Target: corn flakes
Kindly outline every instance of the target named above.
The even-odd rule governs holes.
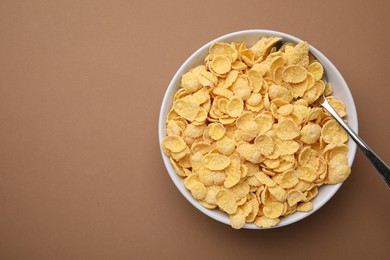
[[[315,207],[311,200],[317,196],[319,187],[325,184],[335,184],[343,181],[349,176],[351,171],[347,156],[348,148],[346,144],[348,135],[335,120],[318,105],[317,99],[324,94],[340,116],[347,116],[345,105],[333,95],[331,83],[325,83],[323,66],[309,51],[309,45],[305,42],[298,43],[286,42],[278,49],[275,45],[282,40],[277,37],[263,37],[250,48],[244,43],[226,43],[216,42],[211,45],[202,65],[197,66],[182,75],[179,89],[173,99],[173,105],[166,118],[166,136],[161,143],[162,151],[168,156],[176,174],[183,178],[185,187],[202,206],[210,210],[221,210],[229,214],[231,226],[236,229],[241,229],[247,223],[253,223],[259,227],[268,228],[278,225],[282,217],[298,212],[309,212]]]

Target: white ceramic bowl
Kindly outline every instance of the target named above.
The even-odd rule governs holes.
[[[281,37],[283,41],[302,42],[302,40],[288,34],[280,32],[268,30],[246,30],[232,33],[225,35],[211,41],[203,46],[190,56],[182,65],[176,73],[170,83],[166,91],[161,107],[159,119],[159,140],[161,149],[161,143],[166,134],[166,117],[172,106],[174,95],[179,88],[180,84],[181,76],[195,66],[203,64],[203,61],[208,52],[210,45],[214,42],[246,42],[249,47],[256,42],[263,36],[270,36]],[[358,122],[356,108],[350,91],[344,79],[336,68],[322,53],[312,46],[310,46],[310,51],[319,61],[323,66],[326,72],[328,82],[332,83],[334,95],[341,100],[346,106],[349,124],[355,132],[358,132]],[[199,210],[208,216],[216,220],[229,225],[229,216],[223,212],[217,209],[212,210],[204,208],[198,201],[193,198],[191,194],[184,186],[183,179],[176,174],[168,158],[161,150],[163,160],[170,176],[177,188],[188,201]],[[275,227],[279,227],[294,223],[310,215],[323,206],[337,191],[341,187],[342,183],[334,185],[325,185],[320,188],[317,197],[312,200],[315,208],[311,211],[306,213],[298,212],[286,217],[282,217],[280,223]],[[356,144],[350,139],[348,143],[349,151],[347,155],[349,163],[352,166],[356,150]],[[254,229],[262,229],[253,224],[246,224],[243,228]]]

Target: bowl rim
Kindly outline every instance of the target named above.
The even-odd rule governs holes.
[[[264,35],[281,37],[282,39],[299,43],[304,41],[297,37],[280,31],[261,29],[250,29],[248,30],[241,30],[223,35],[212,40],[205,44],[190,55],[181,65],[172,78],[165,92],[162,102],[159,115],[158,132],[160,151],[167,171],[172,181],[183,196],[196,208],[204,214],[213,219],[225,224],[230,225],[228,216],[215,214],[214,210],[206,209],[195,199],[192,196],[184,186],[182,177],[178,176],[174,170],[169,159],[164,153],[161,146],[162,141],[166,134],[165,130],[166,126],[166,116],[163,109],[170,103],[170,94],[177,86],[176,82],[187,69],[188,64],[196,57],[207,49],[215,42],[225,42],[229,39],[235,37],[242,37],[246,35],[258,34],[259,37]],[[354,119],[350,124],[351,128],[358,134],[358,119],[355,104],[350,90],[346,82],[339,71],[333,63],[323,54],[312,45],[309,43],[310,52],[314,52],[316,57],[324,66],[331,67],[336,75],[335,75],[346,87],[344,90],[350,99],[348,102],[348,109],[352,111]],[[332,198],[342,185],[344,182],[332,185],[325,185],[334,187],[329,193],[328,191],[326,198],[319,202],[314,209],[308,212],[297,212],[293,214],[301,214],[299,216],[282,221],[276,226],[269,228],[264,228],[258,227],[252,223],[247,223],[242,227],[245,229],[269,229],[283,227],[299,221],[309,216],[318,210]],[[353,141],[352,143],[347,144],[351,154],[348,161],[350,166],[352,167],[357,147]]]

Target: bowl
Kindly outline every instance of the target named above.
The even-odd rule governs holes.
[[[212,43],[217,42],[246,42],[249,47],[257,42],[262,36],[268,36],[281,37],[283,41],[289,41],[299,43],[303,40],[289,34],[270,30],[244,30],[224,35],[211,41],[200,48],[189,57],[181,66],[172,79],[167,89],[161,106],[158,129],[160,148],[163,160],[170,177],[183,196],[195,207],[203,213],[212,218],[220,222],[230,225],[229,220],[229,216],[225,213],[217,209],[212,210],[204,208],[197,200],[193,198],[190,192],[186,189],[182,178],[176,174],[171,164],[169,158],[162,152],[161,145],[163,139],[166,135],[166,117],[172,106],[174,95],[179,88],[180,84],[181,76],[195,66],[203,64],[205,58]],[[310,45],[310,51],[323,66],[326,73],[328,82],[331,82],[333,87],[333,94],[345,104],[348,117],[349,124],[356,133],[358,132],[358,121],[357,114],[353,98],[349,89],[345,81],[340,73],[330,60],[317,49]],[[307,217],[322,207],[325,203],[329,201],[342,185],[342,183],[331,185],[324,185],[319,188],[318,194],[312,201],[314,208],[309,212],[297,212],[285,217],[281,217],[281,222],[274,227],[282,227],[294,223]],[[352,165],[356,151],[356,145],[350,138],[347,144],[349,149],[347,156],[349,165]],[[252,229],[262,229],[251,223],[246,223],[243,228]]]

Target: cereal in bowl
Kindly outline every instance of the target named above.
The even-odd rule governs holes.
[[[180,88],[174,97],[173,105],[167,116],[166,125],[166,136],[162,143],[162,149],[169,158],[176,173],[184,179],[184,185],[204,208],[220,210],[229,214],[231,226],[236,229],[240,229],[247,223],[252,223],[265,229],[277,225],[282,217],[298,212],[307,212],[313,209],[312,199],[316,197],[320,186],[342,182],[349,176],[351,170],[347,158],[348,148],[346,144],[349,136],[328,113],[316,102],[323,93],[342,118],[346,116],[345,105],[332,94],[332,86],[324,81],[324,68],[309,52],[309,47],[306,42],[296,43],[288,42],[280,46],[281,38],[275,37],[263,37],[250,48],[244,43],[229,43],[217,42],[211,45],[202,65],[193,68],[182,76]]]

